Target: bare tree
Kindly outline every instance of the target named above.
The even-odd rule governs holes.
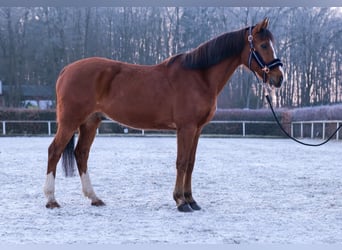
[[[10,106],[18,106],[20,102],[20,86],[24,83],[53,86],[60,70],[68,63],[89,56],[102,56],[132,63],[155,64],[174,54],[185,52],[220,34],[254,24],[266,16],[271,19],[270,28],[276,39],[275,47],[284,64],[285,77],[283,87],[275,93],[276,103],[278,107],[292,107],[336,103],[342,101],[342,58],[341,38],[342,34],[342,15],[331,8],[262,8],[170,7],[114,7],[110,8],[92,7],[83,8],[67,7],[34,7],[28,8],[0,7],[0,78],[10,89]],[[222,108],[260,108],[264,106],[264,90],[256,81],[253,75],[241,67],[235,73],[218,98],[218,105]]]

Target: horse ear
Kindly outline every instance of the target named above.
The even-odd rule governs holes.
[[[269,18],[267,17],[265,17],[263,21],[263,22],[265,26],[264,28],[267,29],[269,25]]]
[[[265,17],[267,18],[264,18],[264,20],[257,24],[253,30],[254,35],[255,34],[259,32],[263,29],[267,29],[269,24],[269,18]]]

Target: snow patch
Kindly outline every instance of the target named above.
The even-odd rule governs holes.
[[[47,149],[53,138],[39,138],[10,138],[2,137],[0,145],[0,217],[0,235],[2,244],[18,243],[23,244],[63,244],[76,243],[80,244],[145,243],[211,243],[230,244],[247,243],[310,244],[329,243],[342,244],[342,197],[341,142],[334,141],[318,148],[305,147],[285,139],[256,139],[200,138],[195,169],[193,175],[193,195],[203,210],[185,214],[179,213],[172,198],[172,194],[175,180],[176,138],[172,137],[168,138],[96,137],[89,159],[90,176],[94,188],[107,205],[103,207],[93,207],[80,191],[81,184],[78,178],[65,178],[62,173],[61,166],[58,165],[55,186],[55,194],[62,208],[50,210],[45,208],[45,199],[42,187],[46,177]],[[53,187],[51,175],[48,179],[49,187]]]

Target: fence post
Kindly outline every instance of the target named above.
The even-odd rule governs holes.
[[[51,133],[51,121],[48,121],[48,134],[50,137]]]
[[[315,138],[314,137],[314,123],[311,123],[311,139]]]
[[[243,137],[247,136],[246,135],[246,128],[245,124],[246,124],[244,120],[242,123],[243,133]]]
[[[336,134],[336,140],[339,140],[339,129]],[[336,129],[338,129],[340,125],[338,121],[337,124]]]
[[[325,122],[323,122],[322,127],[323,127],[322,130],[323,130],[322,133],[322,138],[324,141],[325,137],[325,129],[326,125],[325,127]]]
[[[3,121],[2,123],[3,135],[6,135],[6,121]]]
[[[303,137],[303,122],[301,122],[300,125],[300,135],[302,139]]]

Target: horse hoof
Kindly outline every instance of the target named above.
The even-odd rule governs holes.
[[[52,202],[48,202],[46,205],[46,208],[52,209],[56,208],[60,208],[60,205],[55,201],[50,201]]]
[[[101,200],[98,200],[94,201],[90,204],[93,206],[97,206],[97,207],[101,206],[105,206],[105,203]]]
[[[202,209],[201,208],[196,202],[190,202],[189,204],[192,209],[197,211]]]
[[[187,203],[183,203],[185,204],[181,204],[177,207],[178,211],[183,212],[193,212],[193,210],[189,204]]]

